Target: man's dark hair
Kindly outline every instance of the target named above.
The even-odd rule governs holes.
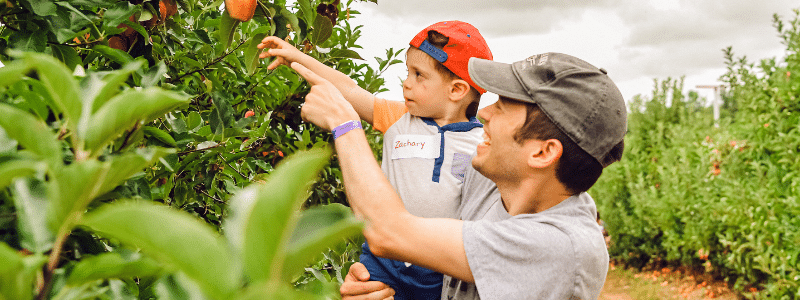
[[[536,104],[526,103],[527,114],[525,122],[513,138],[519,143],[533,139],[540,140],[557,139],[562,145],[563,151],[556,167],[556,178],[563,184],[569,192],[575,195],[586,191],[594,185],[602,173],[603,167],[598,161],[582,149],[547,117],[545,113]],[[624,147],[624,140],[611,149],[604,159],[606,161],[617,161],[621,159]]]
[[[426,40],[431,44],[440,49],[442,49],[449,43],[449,37],[434,30],[430,30],[427,34],[428,35]],[[470,94],[473,94],[475,101],[469,104],[467,108],[466,115],[468,117],[476,117],[479,106],[479,100],[481,96],[476,89],[470,86]],[[438,61],[434,60],[435,70],[439,72],[445,79],[450,80],[457,78],[462,79]]]

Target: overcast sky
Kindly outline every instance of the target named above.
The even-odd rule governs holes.
[[[364,49],[357,51],[372,64],[375,56],[384,57],[384,48],[406,48],[412,37],[422,29],[438,21],[459,20],[471,23],[480,30],[490,47],[497,62],[513,62],[535,54],[547,52],[562,52],[578,57],[609,71],[609,75],[617,84],[627,101],[637,94],[650,95],[654,78],[662,79],[686,75],[685,88],[697,90],[696,85],[719,84],[718,79],[725,71],[723,48],[732,46],[737,57],[745,55],[752,60],[773,57],[783,57],[785,49],[772,25],[772,15],[776,13],[789,20],[793,14],[792,9],[800,8],[800,2],[785,0],[752,1],[748,0],[605,0],[583,1],[576,0],[556,1],[548,0],[526,1],[500,0],[378,0],[379,4],[359,2],[351,6],[362,13],[350,22],[355,25],[364,25],[359,43]],[[388,99],[402,100],[402,91],[399,77],[405,78],[405,65],[395,65],[385,75],[390,91],[379,95]],[[484,97],[483,106],[496,101],[496,96]],[[702,96],[712,97],[709,90],[698,90]]]

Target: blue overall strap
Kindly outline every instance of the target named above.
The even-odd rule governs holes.
[[[445,138],[444,134],[448,131],[453,132],[467,132],[475,128],[482,127],[484,126],[475,117],[471,117],[468,122],[461,122],[449,124],[441,127],[431,118],[421,118],[427,125],[434,126],[438,129],[441,137],[440,148],[440,155],[435,160],[432,178],[432,182],[439,182],[441,170],[444,160]]]

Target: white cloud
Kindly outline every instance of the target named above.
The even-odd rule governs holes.
[[[739,0],[616,0],[582,1],[442,0],[438,1],[420,0],[393,1],[379,0],[379,4],[357,3],[353,5],[364,14],[352,22],[365,25],[360,43],[366,48],[361,51],[363,57],[383,56],[383,48],[406,48],[409,40],[421,29],[435,22],[455,19],[469,22],[479,29],[489,44],[497,61],[511,62],[542,52],[561,52],[570,54],[607,69],[627,100],[637,94],[650,95],[653,79],[677,78],[686,75],[686,88],[693,88],[699,84],[714,84],[725,71],[722,48],[732,46],[737,55],[758,59],[782,55],[784,49],[771,22],[774,13],[791,18],[792,9],[800,7],[795,1],[777,0],[755,2]],[[404,77],[405,67],[395,66],[386,75],[388,86],[392,91],[383,95],[388,98],[402,98],[398,77]]]

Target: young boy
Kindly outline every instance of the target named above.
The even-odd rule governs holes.
[[[486,92],[470,79],[467,66],[470,57],[475,57],[492,60],[492,54],[480,33],[470,24],[458,21],[447,21],[434,24],[419,32],[411,41],[405,57],[409,75],[402,85],[405,103],[380,99],[361,88],[346,75],[325,65],[278,38],[266,37],[258,48],[272,48],[262,53],[261,58],[273,56],[277,58],[267,69],[273,69],[282,64],[300,63],[331,82],[353,106],[362,119],[384,134],[382,170],[400,196],[409,212],[417,216],[432,218],[457,218],[465,172],[469,168],[475,146],[484,140],[482,125],[475,118],[481,94]],[[437,299],[441,297],[442,275],[420,267],[374,256],[365,243],[361,260],[371,274],[371,280],[384,282],[395,290],[395,299]],[[336,137],[361,124],[345,124],[335,127],[333,132]]]

